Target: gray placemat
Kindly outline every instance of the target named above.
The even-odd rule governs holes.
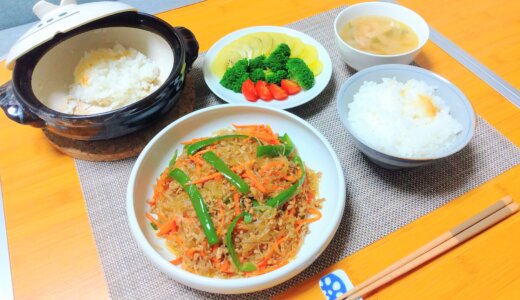
[[[342,125],[336,113],[335,96],[342,82],[354,72],[339,60],[333,41],[333,21],[340,8],[291,24],[289,27],[305,32],[320,42],[329,51],[333,64],[333,76],[329,85],[317,99],[291,111],[309,122],[325,135],[338,155],[345,173],[347,192],[347,203],[341,224],[329,247],[312,265],[298,276],[279,286],[243,297],[250,299],[263,299],[274,295],[304,280],[319,271],[435,209],[520,163],[520,150],[485,121],[479,117],[475,136],[467,148],[450,158],[430,166],[411,170],[393,171],[384,170],[371,163],[356,149],[352,140]],[[76,160],[76,163],[96,244],[105,275],[110,294],[115,299],[192,299],[196,298],[231,299],[242,297],[212,294],[198,291],[182,285],[170,279],[150,264],[141,252],[131,235],[127,223],[125,207],[125,197],[126,187],[134,159],[110,163],[96,163]],[[197,108],[223,103],[214,97],[204,83],[201,70],[203,57],[196,61],[193,72],[198,101]]]

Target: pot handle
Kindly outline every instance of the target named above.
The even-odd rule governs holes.
[[[186,46],[186,56],[185,60],[186,64],[186,70],[188,71],[191,69],[193,62],[197,59],[199,50],[199,45],[193,33],[188,29],[184,27],[175,27],[175,28],[181,35],[183,39]]]
[[[13,82],[9,81],[0,87],[0,106],[8,118],[18,123],[30,125],[39,128],[45,127],[44,121],[26,109],[21,105],[19,100],[13,91],[12,87],[12,83]]]

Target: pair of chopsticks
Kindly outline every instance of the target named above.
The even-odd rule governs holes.
[[[441,235],[427,244],[408,255],[367,280],[356,286],[346,293],[337,298],[337,300],[352,300],[367,295],[376,289],[401,276],[438,256],[507,218],[516,212],[520,206],[516,203],[512,203],[512,196],[506,196],[501,199],[484,210],[446,232]]]

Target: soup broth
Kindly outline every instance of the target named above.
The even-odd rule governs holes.
[[[410,27],[403,23],[392,18],[383,16],[365,16],[356,18],[346,24],[341,31],[341,38],[351,46],[359,50],[382,55],[389,55],[403,53],[412,50],[418,46],[418,39],[417,35]]]

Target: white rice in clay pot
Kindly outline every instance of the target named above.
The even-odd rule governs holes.
[[[462,125],[450,115],[450,109],[441,98],[435,95],[435,87],[427,85],[425,82],[412,79],[404,83],[388,78],[383,78],[382,83],[377,83],[372,81],[364,82],[348,106],[349,110],[347,119],[352,133],[368,146],[385,154],[407,158],[430,158],[438,155],[453,143],[458,133],[462,131]]]
[[[101,48],[86,52],[79,62],[74,71],[74,83],[70,86],[69,97],[67,101],[67,113],[76,114],[90,114],[110,111],[133,103],[149,95],[159,87],[159,79],[160,69],[153,61],[133,48],[126,48],[118,43],[113,48]]]

